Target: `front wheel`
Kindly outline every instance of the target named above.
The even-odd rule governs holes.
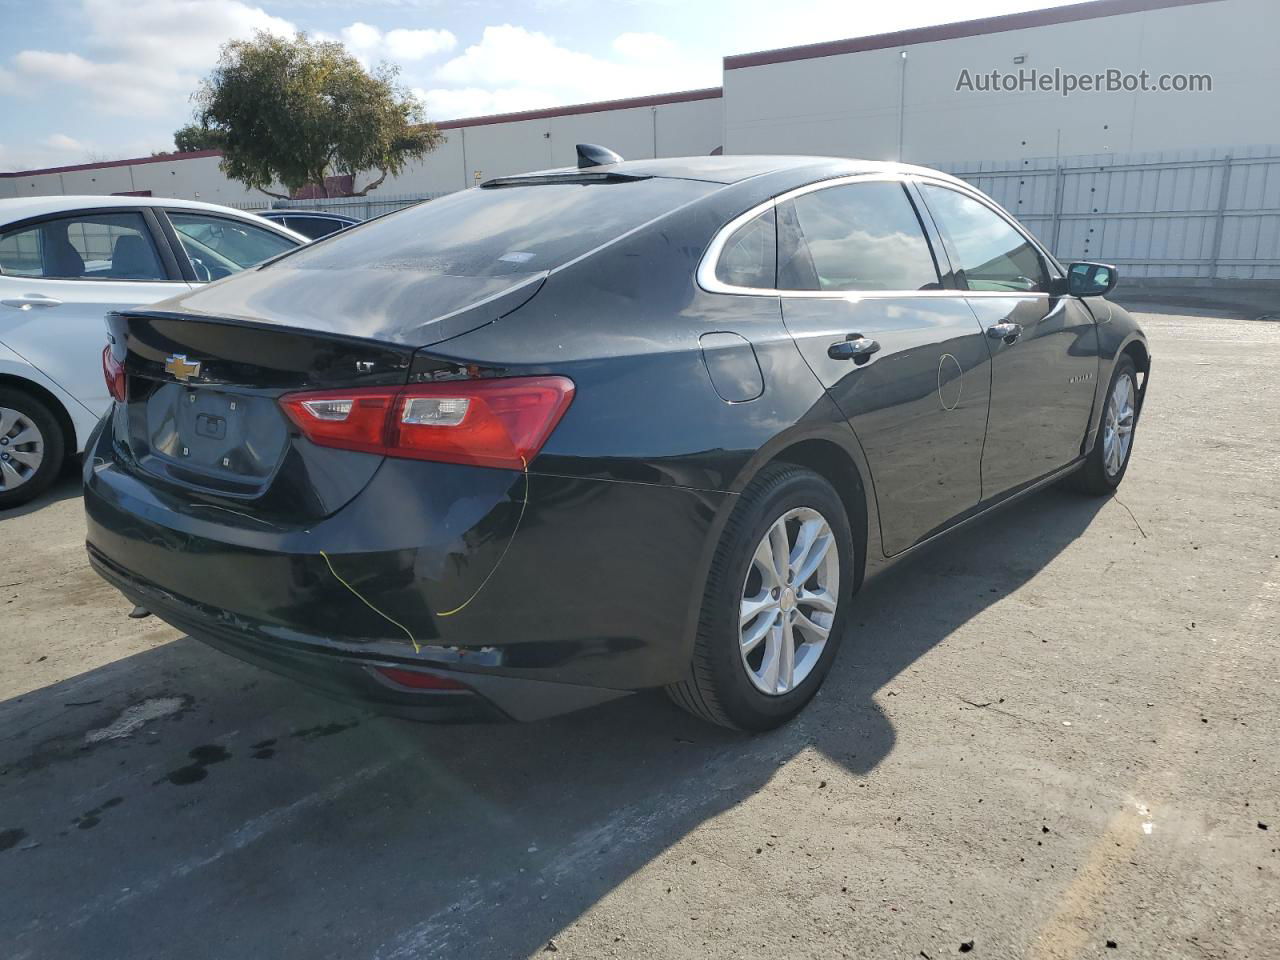
[[[764,470],[743,492],[725,528],[708,579],[689,677],[667,689],[674,701],[695,715],[724,726],[753,731],[772,729],[795,716],[813,697],[824,680],[840,642],[851,590],[854,561],[849,522],[837,492],[820,475],[799,466],[775,463]]]
[[[1123,353],[1116,363],[1103,405],[1097,438],[1083,466],[1072,478],[1073,486],[1081,492],[1098,496],[1108,495],[1118,487],[1124,476],[1128,466],[1138,419],[1139,399],[1135,363],[1129,355]]]
[[[26,392],[9,388],[0,388],[0,510],[26,503],[44,491],[57,477],[64,458],[63,434],[54,415],[43,403]]]

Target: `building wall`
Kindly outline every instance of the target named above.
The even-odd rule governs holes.
[[[0,177],[0,197],[43,195],[100,195],[151,190],[153,196],[195,199],[216,203],[231,204],[250,202],[262,195],[226,178],[218,169],[219,157],[214,155],[167,160],[141,159],[137,161],[67,168],[52,172],[40,172]]]
[[[942,31],[908,31],[898,36],[904,40],[878,49],[752,65],[767,55],[728,57],[724,74],[726,153],[780,153],[834,155],[928,163],[990,158],[1035,157],[1177,149],[1222,145],[1280,143],[1280,112],[1274,104],[1277,75],[1273,46],[1280,33],[1280,4],[1273,0],[1214,0],[1082,20],[921,42],[904,42]],[[1033,68],[1051,72],[1055,67],[1082,75],[1115,68],[1133,72],[1211,74],[1212,93],[1076,93],[1067,99],[1056,93],[986,93],[955,90],[962,68],[975,74]],[[1143,5],[1121,1],[1112,10]]]
[[[601,143],[630,158],[708,154],[723,144],[722,101],[718,95],[699,99],[577,112],[540,111],[533,119],[467,120],[441,125],[446,141],[423,160],[409,165],[399,176],[390,177],[375,191],[380,194],[437,194],[462,189],[484,179],[575,163],[577,142]],[[268,202],[262,193],[249,190],[220,174],[217,155],[162,161],[149,158],[133,162],[0,177],[0,196],[106,194],[150,190],[154,196],[174,197],[240,206]],[[357,179],[357,190],[371,179],[363,172]]]
[[[446,142],[422,162],[409,167],[399,177],[390,177],[380,189],[393,193],[439,193],[465,188],[480,180],[554,167],[572,166],[576,161],[576,143],[587,142],[605,145],[631,160],[659,156],[705,155],[722,145],[722,105],[719,96],[705,99],[495,122],[463,121],[442,126]]]

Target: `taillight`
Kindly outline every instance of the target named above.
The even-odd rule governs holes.
[[[290,394],[279,399],[284,410],[306,437],[318,445],[383,454],[387,456],[522,470],[540,450],[572,401],[574,384],[565,377],[551,376],[444,382],[393,389],[371,388]]]
[[[281,399],[285,411],[313,442],[322,445],[376,453],[385,452],[385,438],[388,413],[395,404],[396,391],[351,391],[342,396],[329,396],[325,394],[290,395]]]
[[[126,378],[124,366],[113,354],[111,346],[109,345],[103,350],[102,361],[104,377],[109,393],[114,400],[122,403],[126,401]]]

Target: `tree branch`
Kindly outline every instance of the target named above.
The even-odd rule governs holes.
[[[284,200],[289,200],[290,196],[275,193],[259,187],[258,190],[268,196],[274,198]]]
[[[382,169],[378,178],[368,184],[361,191],[353,191],[351,196],[365,196],[371,191],[378,188],[385,180],[388,174],[387,170]]]

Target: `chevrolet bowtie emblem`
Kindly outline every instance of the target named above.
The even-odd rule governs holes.
[[[189,361],[185,355],[175,354],[167,358],[163,369],[180,381],[186,381],[193,377],[198,377],[201,369],[201,363]]]

